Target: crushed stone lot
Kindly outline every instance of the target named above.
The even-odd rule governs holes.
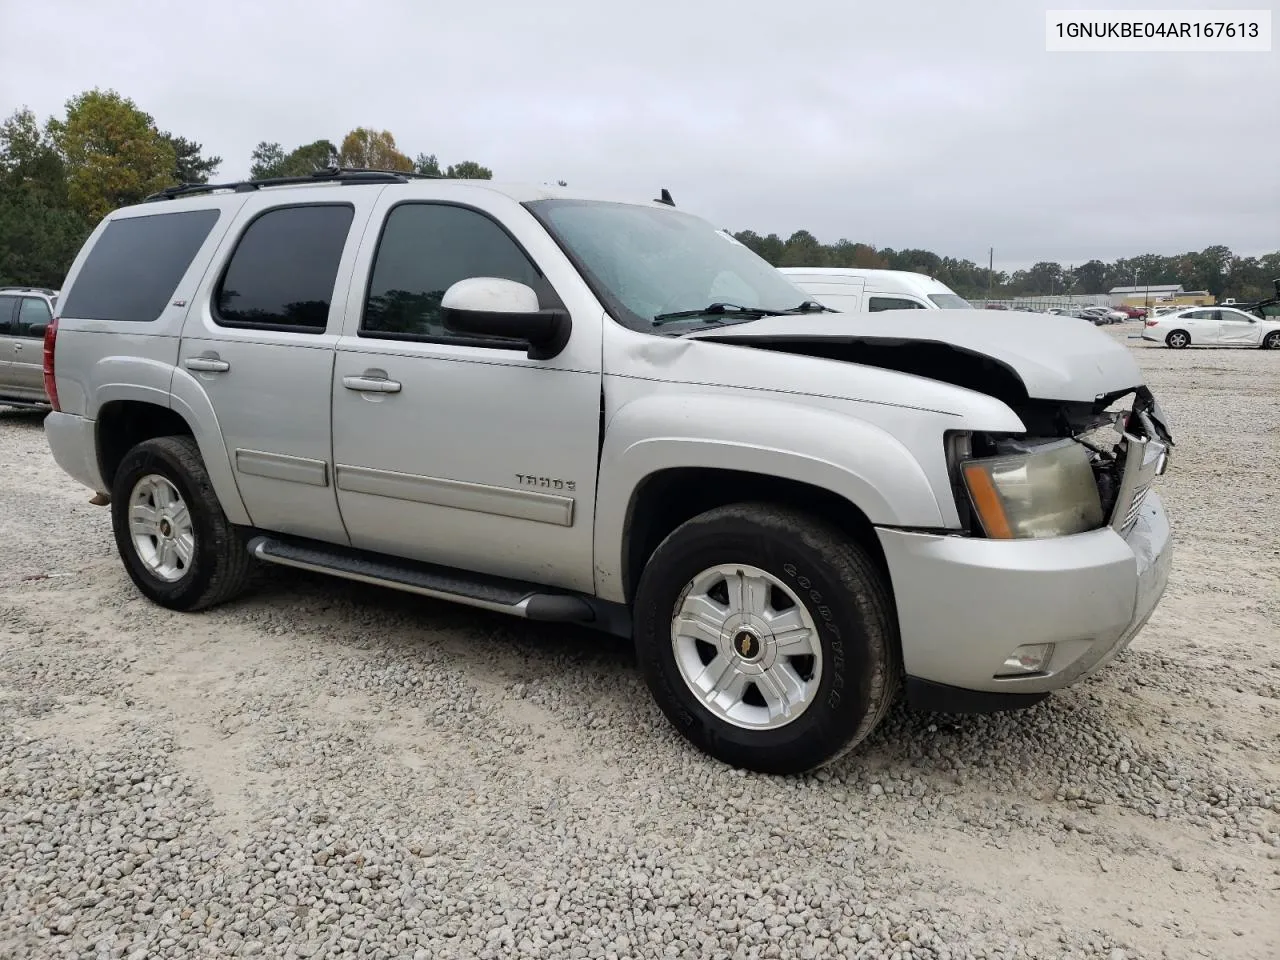
[[[1175,460],[1160,484],[1177,540],[1167,596],[1128,652],[1097,676],[1023,713],[955,718],[895,710],[863,748],[813,776],[783,779],[736,772],[699,754],[672,731],[650,699],[626,644],[585,631],[519,621],[374,588],[279,570],[244,600],[196,616],[170,613],[140,598],[116,558],[108,513],[52,462],[38,415],[0,408],[0,958],[146,958],[233,957],[499,958],[508,957],[1260,958],[1280,956],[1280,353],[1253,350],[1166,350],[1131,339],[1135,323],[1105,329],[1132,347],[1175,430]]]

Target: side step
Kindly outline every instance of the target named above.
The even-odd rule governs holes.
[[[597,619],[595,608],[585,597],[545,592],[545,588],[523,582],[452,569],[324,543],[262,535],[252,539],[247,546],[251,554],[263,561],[404,591],[534,620],[591,624]]]

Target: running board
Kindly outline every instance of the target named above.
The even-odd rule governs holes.
[[[541,587],[523,582],[452,569],[324,543],[258,535],[247,544],[251,554],[262,561],[394,589],[534,620],[589,624],[596,620],[596,610],[586,598],[569,594],[548,593]]]

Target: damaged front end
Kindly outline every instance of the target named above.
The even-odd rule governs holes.
[[[1029,430],[1021,435],[953,432],[945,440],[962,524],[970,535],[1002,540],[1064,536],[1109,526],[1123,536],[1133,527],[1151,484],[1167,470],[1173,439],[1166,419],[1147,387],[1137,387],[1104,396],[1089,404],[1054,401],[1027,401],[1015,408]]]

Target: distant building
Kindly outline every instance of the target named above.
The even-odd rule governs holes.
[[[1194,306],[1213,305],[1215,299],[1208,291],[1185,291],[1180,284],[1153,284],[1151,285],[1123,286],[1112,288],[1109,292],[1110,305],[1117,307],[1125,305],[1139,307],[1145,306],[1149,303],[1153,305]]]

